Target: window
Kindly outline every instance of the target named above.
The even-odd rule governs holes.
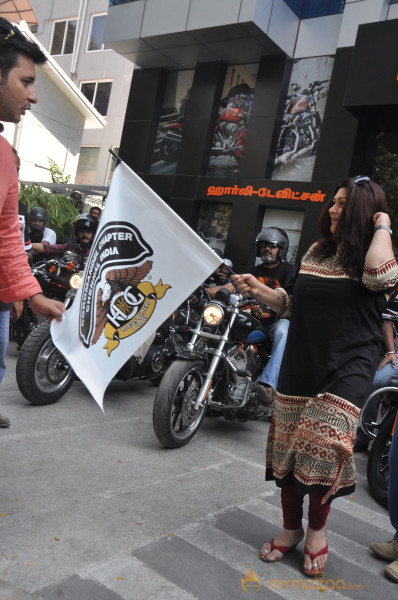
[[[52,39],[50,53],[52,55],[72,54],[73,52],[77,23],[77,19],[70,20],[58,21],[54,22]]]
[[[123,4],[126,3],[130,3],[135,1],[137,0],[109,0],[109,7],[110,7]]]
[[[103,44],[104,37],[106,20],[107,14],[93,16],[91,22],[90,33],[88,42],[87,51],[94,51],[106,49],[108,48]]]
[[[91,185],[95,183],[95,179],[99,156],[100,147],[81,147],[80,150],[79,162],[78,163],[75,181],[76,184],[86,184]]]
[[[106,116],[112,87],[112,81],[107,81],[97,82],[81,82],[81,91],[84,95],[94,106],[102,116]]]
[[[299,18],[304,19],[337,14],[344,13],[345,0],[284,0],[288,5]]]

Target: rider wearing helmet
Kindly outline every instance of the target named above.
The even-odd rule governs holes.
[[[39,244],[41,243],[32,244],[33,249],[40,253],[48,254],[61,255],[70,250],[77,244],[80,246],[82,259],[88,257],[91,247],[98,225],[98,221],[91,216],[86,214],[82,214],[77,217],[74,223],[75,239],[72,240],[63,244],[47,245]]]
[[[31,242],[37,243],[42,242],[40,243],[55,244],[56,242],[56,236],[55,231],[45,226],[47,225],[48,217],[46,210],[40,207],[35,207],[30,210],[28,217],[28,221],[30,232]]]
[[[298,271],[294,265],[286,262],[287,253],[289,248],[289,238],[283,229],[276,227],[265,227],[258,235],[256,239],[256,254],[261,258],[262,263],[254,267],[250,272],[262,283],[273,289],[282,288],[291,295]],[[256,390],[258,400],[264,404],[271,404],[277,384],[279,372],[286,341],[289,324],[287,318],[279,319],[273,311],[262,311],[260,320],[264,329],[272,343],[271,357],[261,375]]]

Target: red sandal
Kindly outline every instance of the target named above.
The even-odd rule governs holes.
[[[328,544],[326,544],[326,545],[323,549],[316,553],[310,553],[306,546],[304,550],[304,555],[308,555],[310,557],[311,561],[314,561],[317,557],[328,553]],[[317,567],[314,567],[314,565],[312,565],[311,571],[308,571],[303,567],[305,573],[310,576],[315,576],[318,572],[322,571]],[[315,572],[314,568],[316,568]]]
[[[274,537],[269,543],[270,543],[271,548],[268,552],[260,550],[259,556],[262,561],[267,562],[276,562],[282,559],[285,554],[289,551],[295,549],[297,545],[299,542],[291,546],[279,546],[275,545],[274,541]],[[278,550],[283,555],[279,558],[271,559],[267,559],[267,555],[269,554],[274,550]]]

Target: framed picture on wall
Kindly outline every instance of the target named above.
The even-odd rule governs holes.
[[[279,135],[272,175],[273,180],[295,181],[293,180],[311,181],[325,109],[334,59],[328,56],[322,56],[313,58],[297,59],[294,64],[291,75],[289,89],[286,100],[282,123]]]
[[[184,115],[187,104],[189,101],[194,74],[194,70],[185,70],[187,71],[170,72],[168,75],[162,108],[152,160],[150,172],[157,174],[174,174],[180,149],[184,128]]]
[[[239,172],[240,164],[243,154],[247,128],[251,112],[258,69],[258,64],[230,65],[227,69],[217,123],[213,138],[210,158],[206,175],[213,176],[230,176]]]
[[[201,202],[198,220],[197,231],[198,235],[214,250],[220,254],[224,255],[225,244],[228,232],[232,209],[232,205],[224,203]]]

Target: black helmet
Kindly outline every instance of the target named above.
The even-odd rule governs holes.
[[[90,215],[86,214],[82,214],[77,217],[74,223],[74,228],[76,237],[79,231],[83,229],[87,229],[95,234],[98,226],[98,221]]]
[[[48,220],[48,213],[43,208],[39,207],[35,207],[30,210],[28,217],[28,221],[31,231],[38,233],[43,234]],[[38,225],[33,223],[33,221],[38,221],[36,220],[43,221],[43,225]]]
[[[261,246],[261,242],[270,242],[278,244],[279,248],[277,255],[277,259],[285,263],[287,254],[289,247],[289,239],[286,233],[283,229],[276,227],[268,227],[263,229],[258,235],[256,239],[256,255],[260,257]]]

